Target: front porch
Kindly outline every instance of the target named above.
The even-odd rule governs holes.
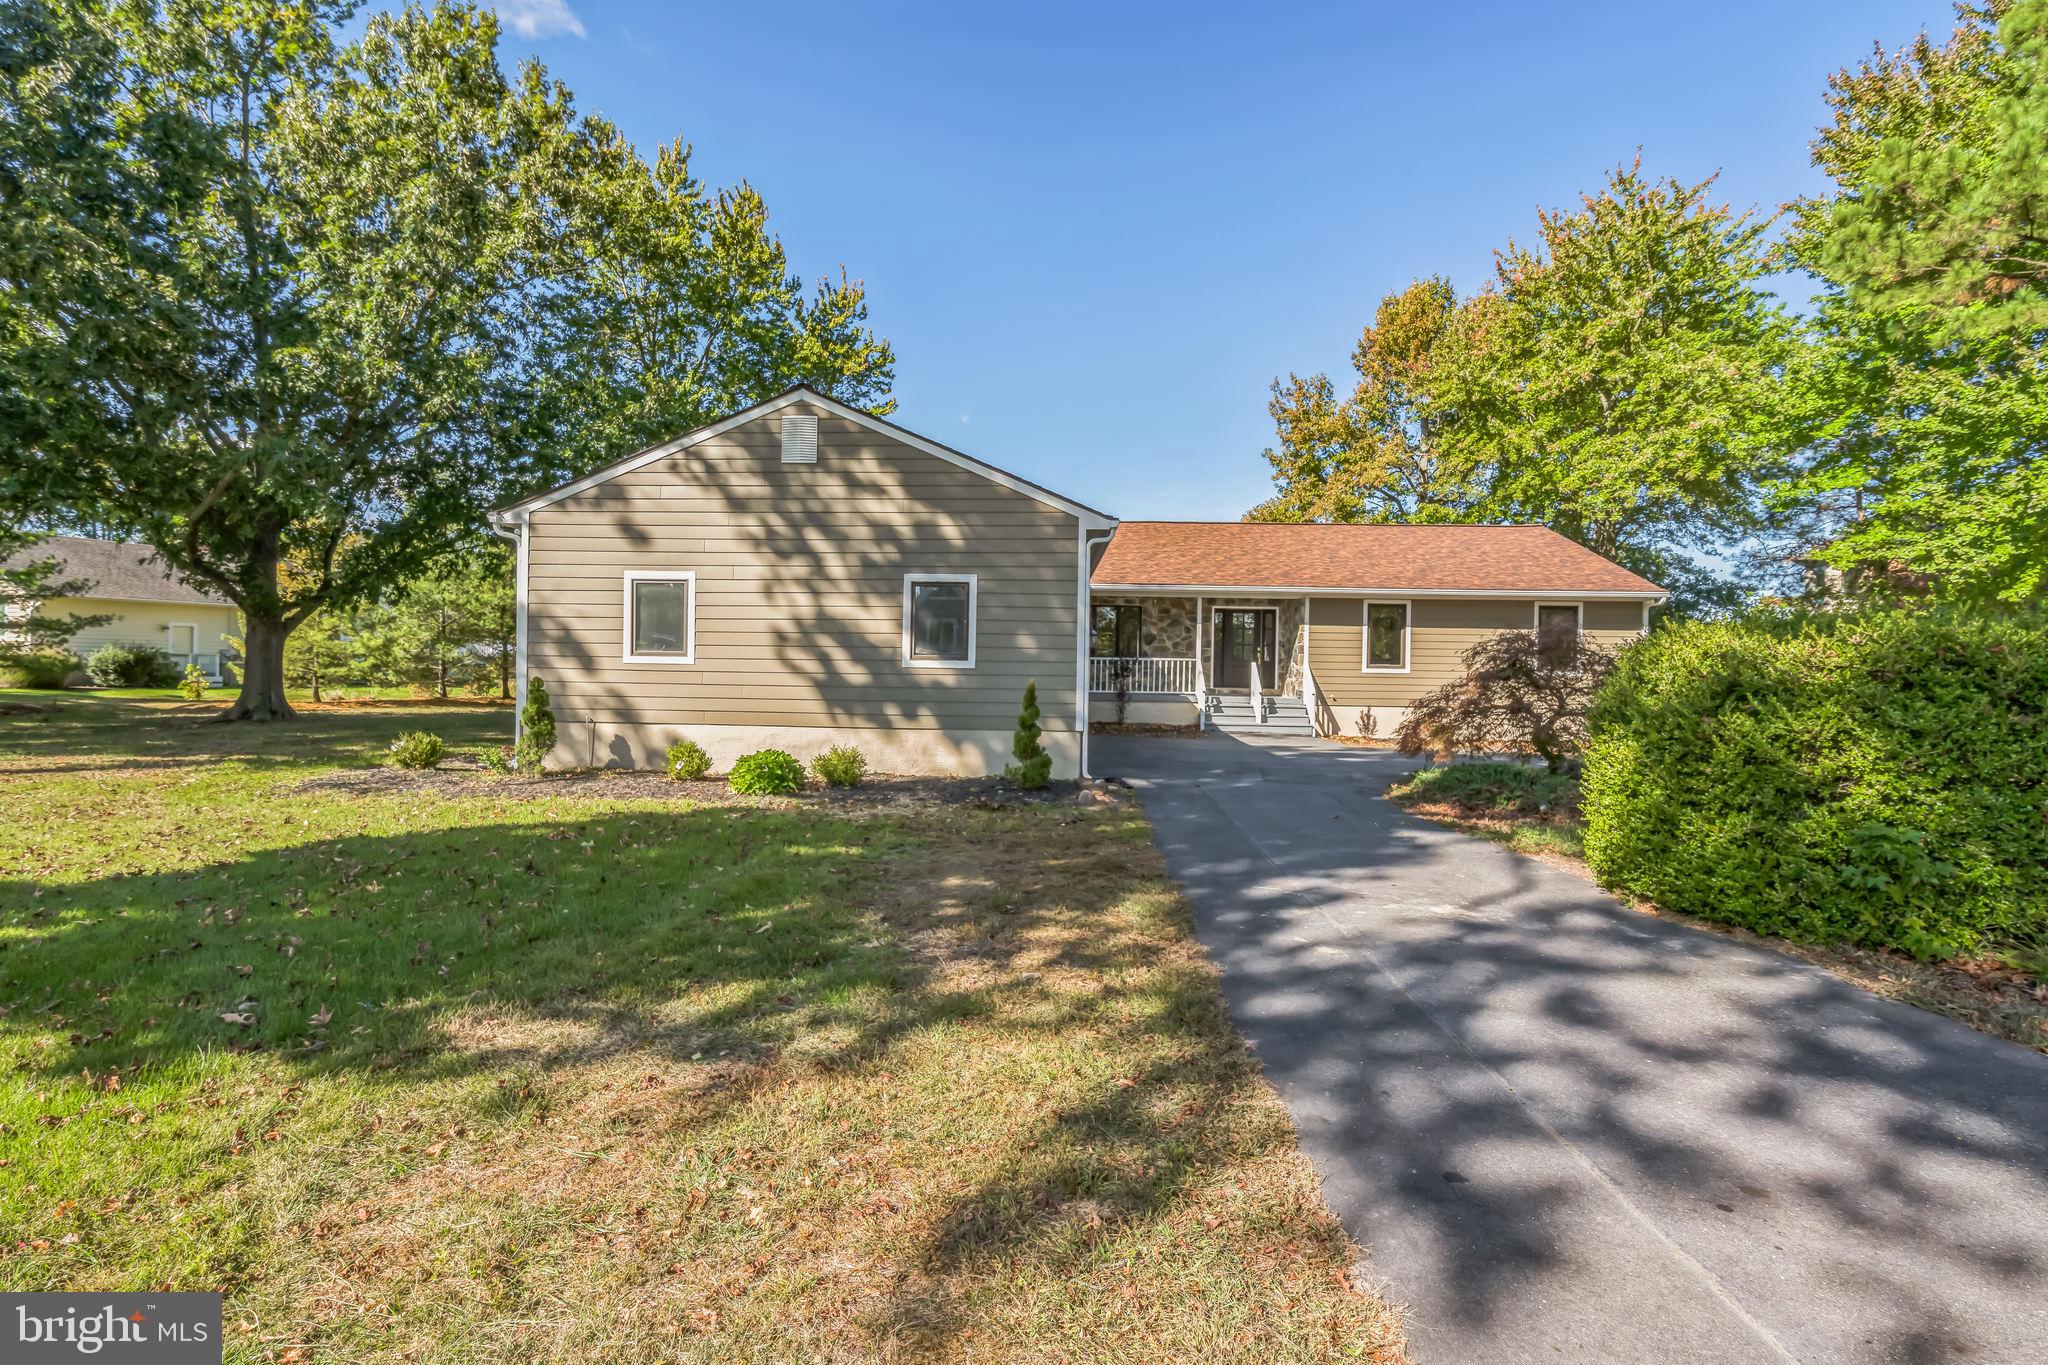
[[[1097,595],[1091,599],[1090,712],[1092,720],[1199,725],[1203,728],[1268,730],[1274,733],[1318,734],[1314,687],[1306,650],[1307,601],[1301,597]]]

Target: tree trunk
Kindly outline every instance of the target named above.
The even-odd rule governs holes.
[[[509,700],[512,696],[510,685],[510,675],[511,655],[510,651],[501,651],[499,666],[500,688],[500,698]]]
[[[322,700],[319,667],[316,656],[310,663],[311,687],[311,700],[318,705]]]
[[[245,635],[246,655],[240,694],[234,705],[220,716],[223,721],[270,721],[294,719],[295,713],[286,699],[283,672],[283,652],[288,632],[282,619],[261,617],[245,612]]]

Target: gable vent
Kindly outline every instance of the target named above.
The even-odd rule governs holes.
[[[817,460],[818,418],[810,415],[785,415],[781,420],[781,459],[783,463],[815,464]]]

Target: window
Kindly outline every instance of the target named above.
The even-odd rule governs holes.
[[[905,666],[929,668],[974,668],[975,661],[977,575],[913,574],[905,576],[903,658]]]
[[[1534,627],[1539,636],[1554,629],[1560,629],[1578,632],[1581,628],[1582,605],[1575,603],[1564,604],[1540,603],[1535,606]]]
[[[681,664],[694,663],[694,616],[695,610],[694,571],[627,571],[624,577],[623,659],[627,662]]]
[[[1096,656],[1133,658],[1141,656],[1142,634],[1142,607],[1137,605],[1105,605],[1094,607],[1094,629],[1091,653]]]
[[[1409,668],[1409,631],[1410,604],[1406,602],[1368,602],[1365,607],[1364,654],[1363,667],[1365,671],[1407,672]]]

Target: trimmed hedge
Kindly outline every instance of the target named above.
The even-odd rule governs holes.
[[[1734,621],[1685,623],[1657,632],[1626,650],[1594,703],[1583,777],[1587,859],[1602,880],[1675,910],[1794,939],[1899,948],[1925,960],[2000,951],[2036,959],[2048,941],[2048,616],[1973,616],[1946,610],[1757,615]]]

